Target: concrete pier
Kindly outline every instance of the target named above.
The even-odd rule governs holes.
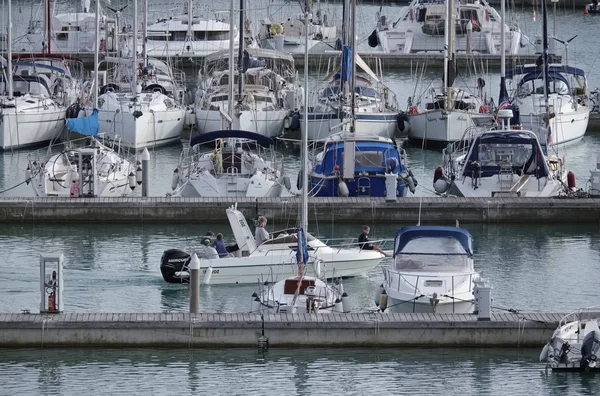
[[[395,314],[383,313],[317,314],[265,314],[263,321],[260,314],[240,313],[89,313],[31,314],[1,313],[0,318],[0,347],[82,347],[86,346],[109,347],[125,346],[130,347],[256,347],[263,330],[271,347],[301,346],[306,347],[372,347],[385,346],[470,347],[527,347],[540,348],[549,340],[559,321],[565,315],[560,313],[494,313],[489,321],[478,321],[476,315],[460,314]]]
[[[361,197],[351,198],[329,197],[309,198],[309,221],[331,221],[339,223],[355,223],[367,220],[373,223],[415,224],[420,220],[425,223],[453,223],[457,220],[469,223],[600,223],[600,198],[565,199],[553,198],[498,198],[408,197],[389,202],[382,198]],[[263,214],[274,221],[294,223],[299,214],[300,198],[183,198],[179,197],[119,198],[37,198],[8,197],[0,199],[0,223],[38,224],[43,223],[103,223],[126,224],[177,223],[223,223],[227,221],[225,209],[237,203],[239,209],[249,220]]]

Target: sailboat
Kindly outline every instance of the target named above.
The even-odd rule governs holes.
[[[587,129],[591,107],[589,101],[590,94],[585,71],[568,65],[568,46],[577,36],[565,41],[553,38],[565,46],[565,63],[555,63],[553,57],[548,52],[548,29],[546,5],[546,1],[542,0],[543,20],[542,54],[536,63],[516,67],[508,71],[506,76],[510,86],[509,92],[512,103],[519,106],[521,123],[526,129],[531,129],[541,122],[547,123],[548,129],[548,145],[553,146],[565,145],[578,142],[583,138]]]
[[[444,145],[450,142],[455,142],[461,139],[464,133],[472,124],[472,118],[478,116],[482,113],[488,112],[490,106],[484,101],[483,88],[486,82],[481,78],[477,79],[477,91],[469,89],[458,88],[454,86],[455,79],[457,75],[457,66],[455,56],[455,29],[450,27],[456,26],[454,0],[447,0],[446,4],[445,35],[444,77],[441,85],[434,82],[429,85],[421,97],[409,109],[408,119],[411,127],[408,133],[409,139],[416,141],[424,141]]]
[[[0,150],[15,149],[47,143],[58,135],[63,129],[65,120],[66,108],[53,99],[53,94],[47,77],[42,75],[13,75],[12,46],[12,0],[8,0],[8,35],[7,40],[8,52],[6,61],[0,57],[2,72],[0,76]]]
[[[337,246],[330,246],[306,232],[308,225],[308,142],[306,134],[303,134],[302,141],[302,200],[300,229],[296,228],[288,229],[273,233],[272,238],[259,245],[256,244],[254,237],[243,215],[235,205],[226,210],[230,225],[235,236],[236,244],[229,247],[230,257],[214,258],[205,248],[197,252],[202,268],[201,281],[205,283],[251,283],[268,274],[295,280],[299,290],[306,290],[315,285],[317,278],[349,277],[363,275],[380,263],[385,255],[375,250],[362,249],[355,241],[345,242]],[[192,257],[190,253],[176,249],[165,250],[161,259],[160,269],[164,280],[170,283],[181,283],[188,282],[190,277],[189,265]],[[297,258],[298,240],[306,238],[306,250],[309,254]],[[308,57],[305,57],[305,70],[308,70]],[[303,264],[303,269],[297,270],[299,261]],[[305,73],[305,86],[308,81],[308,73]],[[306,287],[302,288],[303,280],[307,280]]]

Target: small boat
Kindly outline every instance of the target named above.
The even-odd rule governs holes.
[[[584,13],[589,14],[600,14],[600,7],[598,3],[598,0],[594,0],[592,3],[586,4]]]
[[[41,197],[121,197],[131,195],[141,183],[141,169],[132,162],[124,158],[119,141],[115,141],[105,136],[96,137],[98,131],[96,126],[96,133],[92,136],[65,142],[63,147],[59,153],[52,155],[48,160],[40,160],[38,156],[30,157],[25,180],[29,180],[36,196]],[[81,123],[86,118],[68,119],[67,129],[77,131],[78,127],[68,123]],[[89,119],[95,117],[97,126],[98,114],[94,113]]]
[[[230,257],[212,258],[205,248],[195,250],[201,264],[201,283],[224,284],[255,283],[257,279],[271,274],[273,279],[297,275],[297,228],[287,229],[271,233],[273,237],[257,247],[254,237],[242,213],[233,206],[226,210],[229,223],[235,237],[236,244],[229,247]],[[360,249],[356,241],[340,241],[334,246],[330,246],[306,232],[307,247],[310,254],[306,267],[306,276],[332,278],[362,276],[379,264],[385,256],[374,250]],[[192,253],[177,249],[164,250],[161,260],[160,268],[164,281],[171,283],[188,283],[190,274],[188,268]]]
[[[247,131],[225,130],[198,135],[190,141],[190,147],[183,150],[179,162],[173,174],[172,187],[175,196],[196,197],[270,197],[292,196],[290,179],[284,174],[283,156],[274,151],[274,141],[270,138]]]
[[[546,362],[546,368],[550,368],[554,371],[593,372],[600,372],[599,356],[600,344],[600,307],[590,307],[570,313],[561,319],[549,342],[544,346],[540,355],[540,361]]]
[[[401,197],[407,196],[409,190],[414,193],[417,182],[412,173],[405,165],[405,154],[403,150],[396,146],[395,142],[391,139],[370,134],[354,133],[346,131],[332,135],[324,141],[324,148],[314,157],[309,176],[310,194],[314,196],[348,196]]]
[[[298,262],[298,274],[273,283],[265,282],[259,283],[259,292],[252,294],[251,312],[292,313],[316,313],[345,312],[349,311],[349,301],[348,296],[344,291],[341,278],[336,279],[335,284],[329,284],[317,277],[304,275],[304,262],[308,262],[309,256],[304,231],[300,228],[297,233],[297,247],[296,258]]]
[[[540,128],[536,131],[512,128],[509,121],[513,116],[512,110],[498,110],[498,118],[502,120],[501,130],[494,128],[475,134],[472,141],[466,140],[457,146],[450,146],[443,150],[443,165],[435,169],[433,187],[437,193],[468,197],[548,197],[557,196],[575,188],[575,177],[573,173],[565,171],[564,160],[555,155],[548,158],[546,140],[539,140],[540,135],[546,136],[546,128]]]
[[[375,299],[377,304],[380,300],[380,295],[384,290],[387,295],[387,307],[391,312],[404,313],[473,313],[475,305],[473,294],[474,282],[480,278],[479,273],[475,271],[473,263],[473,244],[471,235],[465,228],[444,226],[408,226],[400,229],[396,234],[394,246],[394,261],[392,266],[384,269],[384,282]]]

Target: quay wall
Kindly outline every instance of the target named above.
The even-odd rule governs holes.
[[[324,197],[320,198],[309,198],[309,220],[332,221],[344,223],[368,222],[397,224],[404,223],[453,223],[457,220],[461,222],[474,223],[600,223],[600,199],[594,198],[569,199],[547,198],[501,198],[407,197],[388,202],[383,198],[360,197],[355,198]],[[301,200],[297,197],[289,198],[180,198],[176,197],[124,198],[9,198],[0,198],[0,223],[38,224],[43,223],[104,223],[127,224],[176,223],[223,223],[227,221],[225,209],[235,204],[248,220],[263,215],[278,222],[295,223],[299,217]]]
[[[456,314],[396,314],[384,313],[312,314],[266,314],[261,318],[260,314],[240,313],[210,314],[166,313],[64,313],[60,314],[0,314],[0,347],[119,347],[256,347],[263,332],[272,347],[380,347],[388,346],[463,347],[526,347],[541,348],[550,338],[562,314],[527,314],[495,313],[489,321],[478,321],[476,315]]]

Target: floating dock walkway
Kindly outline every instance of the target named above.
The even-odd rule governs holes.
[[[489,321],[478,321],[477,315],[461,314],[400,314],[382,313],[272,314],[231,313],[82,313],[34,314],[0,313],[0,347],[120,347],[256,347],[263,332],[270,346],[279,347],[376,347],[383,346],[470,347],[531,347],[540,348],[549,340],[559,321],[565,315],[560,313],[494,313]]]
[[[453,223],[457,220],[469,223],[593,223],[600,224],[600,198],[561,199],[557,198],[468,198],[446,197],[409,197],[387,202],[384,198],[359,197],[351,198],[329,197],[312,197],[308,204],[310,221],[329,221],[354,224],[358,222],[397,224],[415,224],[420,220],[425,223]],[[287,198],[190,198],[175,197],[85,198],[49,198],[5,197],[0,199],[0,223],[38,224],[43,223],[103,223],[126,224],[179,223],[226,223],[225,209],[235,204],[248,220],[263,214],[275,222],[294,223],[299,216],[301,199],[297,197]]]

